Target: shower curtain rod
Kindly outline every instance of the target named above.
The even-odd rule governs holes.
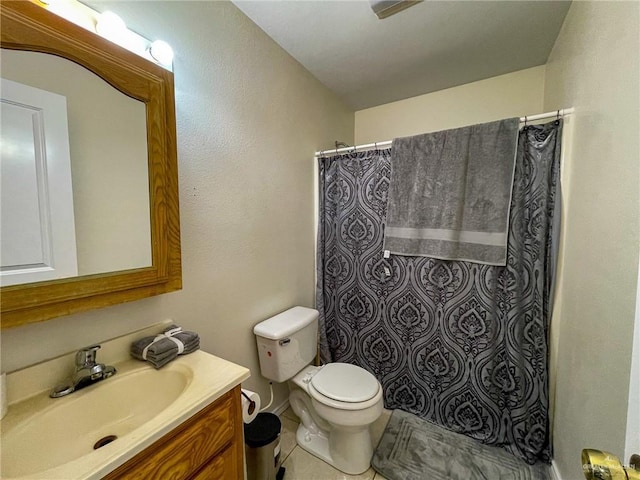
[[[392,141],[384,141],[382,142],[378,142],[348,147],[331,149],[315,152],[314,156],[319,157],[324,155],[346,153],[373,148],[387,148],[391,147]],[[563,117],[574,113],[574,107],[563,109],[555,111],[538,114],[524,117],[520,117],[520,123],[525,123],[556,117]]]

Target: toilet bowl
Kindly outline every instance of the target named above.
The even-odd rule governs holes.
[[[262,375],[276,382],[288,382],[290,390],[289,402],[293,410],[301,420],[296,435],[297,442],[302,448],[347,474],[359,474],[365,472],[370,466],[373,449],[369,426],[380,417],[383,408],[382,387],[372,374],[358,366],[344,363],[332,363],[318,367],[310,365],[316,355],[318,311],[303,307],[295,307],[260,323],[254,327],[258,349]]]
[[[370,427],[381,415],[383,406],[382,389],[375,377],[365,370],[353,365],[341,363],[332,363],[321,367],[308,366],[288,383],[291,391],[289,400],[292,408],[301,421],[296,434],[297,443],[304,449],[344,472],[350,474],[361,474],[369,468],[373,450]],[[346,389],[348,382],[344,380],[358,378]],[[317,386],[320,382],[313,380],[317,378],[322,380],[321,386]]]

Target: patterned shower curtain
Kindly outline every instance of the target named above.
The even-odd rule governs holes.
[[[320,312],[320,341],[322,362],[340,361],[359,365],[374,374],[383,385],[385,408],[404,410],[488,444],[500,446],[530,463],[550,460],[548,404],[548,331],[554,278],[556,238],[559,232],[559,172],[561,120],[542,125],[525,127],[520,133],[510,216],[507,265],[498,267],[459,261],[445,261],[422,257],[394,256],[383,258],[383,234],[391,165],[390,150],[377,150],[319,159],[320,189],[320,216],[318,240],[317,307]]]

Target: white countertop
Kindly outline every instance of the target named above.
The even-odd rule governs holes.
[[[1,476],[6,480],[10,478],[51,480],[98,479],[115,469],[202,409],[248,378],[251,374],[248,369],[202,351],[197,351],[191,354],[181,356],[163,368],[188,369],[193,374],[184,390],[176,400],[150,420],[108,445],[55,468],[21,477]],[[3,436],[21,425],[30,416],[50,408],[54,408],[57,402],[64,402],[66,398],[79,397],[90,389],[98,391],[100,383],[58,399],[49,399],[48,392],[43,392],[27,399],[11,405],[7,414],[0,423]],[[154,369],[149,364],[132,359],[114,365],[119,372],[113,378],[143,369]],[[3,465],[10,459],[3,458]],[[25,461],[30,453],[25,452]],[[110,382],[110,378],[102,382]]]

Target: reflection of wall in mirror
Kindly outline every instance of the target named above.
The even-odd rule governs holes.
[[[83,67],[54,55],[2,49],[1,64],[2,77],[63,95],[67,97],[78,261],[78,274],[83,275],[151,266],[150,217],[145,104],[123,94]]]

